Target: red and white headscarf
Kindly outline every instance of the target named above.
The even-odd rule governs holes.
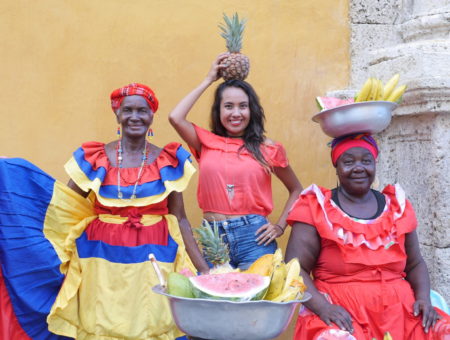
[[[152,89],[145,85],[137,83],[131,83],[131,84],[115,90],[110,94],[111,101],[111,105],[114,112],[120,107],[124,97],[129,96],[138,95],[143,97],[147,102],[149,106],[153,113],[157,111],[159,103]]]
[[[370,134],[364,133],[362,134],[358,134],[348,135],[343,137],[335,138],[331,143],[331,156],[333,165],[336,167],[337,161],[340,156],[346,151],[354,147],[361,147],[367,149],[373,156],[376,160],[379,152],[378,146],[374,138]]]

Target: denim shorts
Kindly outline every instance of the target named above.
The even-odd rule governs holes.
[[[230,258],[230,263],[234,268],[246,269],[257,259],[263,255],[273,253],[277,250],[277,244],[275,240],[266,246],[264,244],[258,245],[256,241],[257,235],[255,234],[258,229],[269,222],[266,217],[259,215],[246,215],[239,217],[215,222],[219,228],[219,234],[224,235],[223,239],[227,244],[229,248]],[[209,222],[212,227],[213,222]]]

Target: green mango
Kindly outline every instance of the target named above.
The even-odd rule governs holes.
[[[168,275],[167,286],[167,290],[168,294],[176,296],[190,298],[194,298],[192,290],[192,286],[189,279],[185,276],[176,272],[173,272]]]

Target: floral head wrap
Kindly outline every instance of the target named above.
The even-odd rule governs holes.
[[[378,146],[374,138],[369,134],[365,133],[363,134],[354,134],[336,138],[331,142],[331,156],[334,167],[336,167],[337,161],[340,156],[346,151],[354,147],[361,147],[367,149],[373,156],[376,160],[379,152]]]
[[[111,101],[111,105],[114,112],[119,108],[125,96],[129,96],[138,95],[143,97],[147,102],[153,113],[157,111],[159,103],[152,89],[145,85],[137,83],[131,83],[131,84],[115,90],[110,94]]]

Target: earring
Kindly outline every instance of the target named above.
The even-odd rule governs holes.
[[[154,136],[154,133],[152,129],[153,128],[149,128],[147,134],[147,138],[150,142],[151,138],[152,137]]]
[[[117,135],[120,140],[121,137],[121,128],[119,124],[117,130]]]

